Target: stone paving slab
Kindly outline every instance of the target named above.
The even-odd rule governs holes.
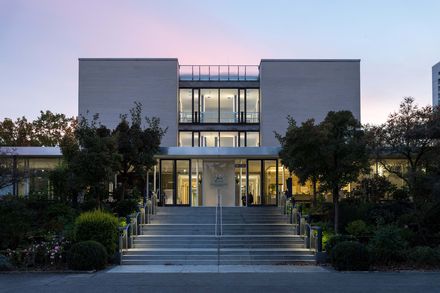
[[[324,267],[309,265],[311,266],[303,265],[299,266],[291,265],[219,265],[221,266],[213,265],[121,265],[107,270],[107,273],[251,273],[255,272],[260,273],[311,273],[328,272],[332,270]]]

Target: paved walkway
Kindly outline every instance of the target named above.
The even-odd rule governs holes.
[[[118,273],[113,270],[89,274],[73,274],[19,273],[0,274],[0,292],[78,292],[82,293],[93,292],[161,292],[207,292],[211,293],[222,292],[232,293],[237,292],[243,293],[250,292],[254,293],[267,292],[298,292],[302,293],[321,292],[336,292],[341,293],[350,292],[380,293],[384,292],[413,293],[433,293],[440,292],[440,272],[403,272],[399,273],[361,272],[342,273],[329,270],[322,272],[281,272],[271,273],[267,272],[235,273],[171,273]]]
[[[319,273],[320,272],[329,272],[329,269],[324,268],[324,267],[308,265],[301,266],[287,265],[219,265],[221,266],[213,265],[137,265],[121,265],[108,270],[108,273],[256,273],[284,273],[307,272]]]

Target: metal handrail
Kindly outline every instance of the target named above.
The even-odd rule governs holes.
[[[217,201],[215,217],[215,236],[218,237],[223,235],[223,228],[222,221],[223,223],[222,216],[222,207],[221,196],[220,192],[218,192],[217,197]]]
[[[142,234],[142,230],[140,225],[145,224],[151,224],[151,217],[155,212],[155,206],[157,206],[157,197],[153,195],[152,200],[149,199],[140,207],[140,211],[135,213],[128,217],[128,223],[123,227],[119,227],[120,234],[119,237],[119,250],[120,262],[122,259],[123,251],[128,249],[132,247],[132,242],[131,238]]]
[[[307,218],[303,216],[301,211],[294,207],[291,208],[290,223],[297,226],[296,235],[303,236],[306,248],[312,249],[316,252],[322,252],[322,231],[321,227],[317,226],[313,226],[305,219]]]

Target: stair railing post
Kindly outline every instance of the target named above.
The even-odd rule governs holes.
[[[317,232],[316,245],[316,251],[318,252],[322,252],[322,228],[318,226],[316,227],[315,228]]]
[[[304,240],[305,240],[305,244],[306,248],[310,249],[310,242],[311,234],[310,236],[311,231],[310,227],[306,222],[304,229],[305,227],[305,232],[306,236]]]

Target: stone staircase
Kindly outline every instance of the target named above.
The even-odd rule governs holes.
[[[157,213],[152,216],[151,224],[141,225],[141,235],[132,238],[133,242],[132,248],[125,250],[122,256],[122,264],[163,265],[223,265],[290,264],[305,263],[314,264],[316,260],[314,252],[304,246],[304,238],[293,234],[295,226],[288,224],[287,216],[283,215],[278,207],[251,207],[247,208],[233,207],[223,207],[223,234],[220,238],[215,236],[215,207],[159,207]]]

